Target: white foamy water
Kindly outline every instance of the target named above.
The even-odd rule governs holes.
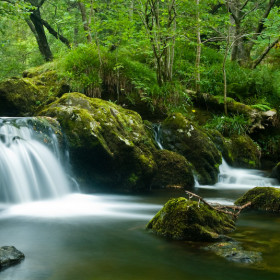
[[[223,160],[222,164],[220,167],[220,173],[218,177],[218,182],[214,185],[202,185],[196,184],[196,188],[213,189],[223,189],[227,190],[236,189],[241,189],[248,190],[257,186],[269,186],[278,187],[278,180],[273,178],[266,177],[265,173],[259,170],[244,169],[231,167]]]
[[[48,198],[57,198],[70,192],[70,188],[64,171],[57,157],[59,153],[57,140],[54,133],[51,133],[52,141],[52,150],[47,147],[36,139],[35,131],[28,124],[28,118],[21,118],[17,119],[11,118],[2,118],[0,121],[0,197],[2,202],[11,203],[21,203]]]
[[[92,195],[73,193],[74,194],[67,195],[60,199],[56,199],[27,203],[23,203],[11,206],[1,212],[0,218],[8,218],[21,216],[47,218],[67,218],[85,216],[98,216],[123,219],[131,219],[150,220],[154,214],[149,214],[152,210],[155,214],[163,205],[149,204],[135,201],[132,197],[125,198],[120,196]]]

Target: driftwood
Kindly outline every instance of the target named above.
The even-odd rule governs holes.
[[[201,201],[202,202],[209,207],[209,208],[214,210],[225,214],[230,215],[235,219],[237,219],[238,216],[242,210],[251,205],[251,202],[249,202],[245,204],[242,206],[226,205],[222,205],[217,203],[213,204],[207,202],[201,197],[200,196],[188,191],[185,191],[185,192],[189,197],[189,199],[195,198],[198,199],[198,208]]]

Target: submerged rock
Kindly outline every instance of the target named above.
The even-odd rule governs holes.
[[[91,98],[79,93],[70,93],[62,96],[60,99],[46,107],[40,114],[57,118],[62,127],[68,141],[71,162],[78,176],[83,178],[87,178],[90,183],[94,182],[98,186],[104,186],[111,187],[115,189],[138,190],[142,190],[149,189],[151,180],[157,168],[153,153],[156,149],[145,129],[142,119],[136,112],[124,109],[114,103],[95,98]]]
[[[276,188],[270,187],[257,187],[252,189],[245,193],[242,197],[235,201],[236,206],[237,205],[242,205],[251,202],[251,204],[250,208],[252,209],[265,211],[272,212],[280,212],[280,190]]]
[[[194,179],[191,164],[183,156],[171,151],[165,150],[157,150],[154,154],[158,169],[152,181],[152,188],[178,188],[191,189],[194,185]]]
[[[260,262],[262,260],[261,253],[259,252],[252,251],[248,251],[244,250],[240,244],[238,242],[234,241],[228,241],[226,242],[220,242],[212,244],[204,248],[205,250],[209,250],[213,252],[217,255],[226,259],[229,261],[239,263],[248,264],[252,264]]]
[[[216,183],[219,171],[219,165],[221,164],[222,160],[221,154],[209,137],[204,131],[197,127],[188,120],[180,113],[170,115],[162,124],[161,129],[161,135],[163,147],[176,152],[184,156],[194,167],[197,173],[197,177],[200,184],[212,184]]]
[[[25,257],[23,253],[18,250],[13,246],[2,246],[4,247],[0,247],[0,269],[2,269],[18,263],[22,261]]]
[[[235,223],[228,215],[209,208],[209,206],[182,197],[178,198],[170,199],[164,206],[148,224],[147,228],[162,236],[176,240],[201,241],[217,241],[221,237],[220,235],[231,232],[235,229]]]

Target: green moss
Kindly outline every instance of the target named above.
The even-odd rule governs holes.
[[[236,135],[232,137],[228,143],[228,147],[230,152],[229,156],[230,155],[232,160],[231,164],[236,167],[250,168],[254,169],[260,167],[260,158],[261,154],[259,148],[256,143],[254,143],[250,137],[246,135],[244,136],[239,135],[239,136]]]
[[[91,98],[79,93],[68,93],[42,110],[39,114],[57,118],[61,125],[66,135],[69,144],[70,154],[80,175],[86,177],[99,183],[111,187],[116,187],[128,189],[148,189],[150,181],[156,169],[156,165],[153,154],[155,147],[150,137],[146,132],[144,125],[141,118],[137,113],[123,108],[113,103],[96,98]],[[83,166],[83,170],[80,170],[80,166]]]
[[[148,224],[147,228],[160,235],[169,238],[177,240],[206,241],[215,241],[219,236],[221,234],[227,233],[235,229],[234,221],[224,214],[211,209],[206,205],[195,201],[191,201],[181,197],[182,198],[170,199],[164,206]]]
[[[69,91],[69,87],[64,79],[59,79],[56,71],[52,70],[41,70],[41,72],[37,69],[30,73],[26,71],[24,78],[14,78],[5,80],[0,83],[0,96],[1,100],[0,105],[0,115],[13,116],[34,115],[40,106],[48,104],[52,100],[66,92]]]
[[[222,161],[221,155],[207,134],[201,129],[188,120],[179,112],[168,117],[162,124],[161,128],[162,144],[166,148],[182,155],[193,165],[197,173],[199,182],[202,184],[212,184],[216,183],[220,165]]]
[[[270,187],[257,187],[252,189],[247,192],[240,198],[236,201],[235,202],[236,205],[243,205],[249,202],[251,202],[251,204],[250,208],[253,209],[266,211],[273,212],[280,212],[280,190],[276,188]]]
[[[191,165],[186,159],[186,158],[181,155],[174,152],[169,151],[165,150],[157,150],[154,154],[158,169],[152,181],[152,188],[160,188],[173,187],[178,188],[191,189],[194,185],[194,179]]]

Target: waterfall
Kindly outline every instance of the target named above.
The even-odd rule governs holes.
[[[160,136],[161,132],[161,125],[160,123],[158,124],[153,124],[153,127],[154,139],[157,145],[160,150],[164,149],[161,143],[161,134]]]
[[[61,157],[59,149],[59,144],[54,132],[50,128],[46,136],[40,131],[35,131],[31,123],[37,119],[28,118],[0,118],[0,201],[10,203],[20,203],[49,198],[56,198],[70,192],[69,184],[64,171],[59,161]],[[49,139],[48,147],[46,144],[39,142],[40,138],[47,143],[45,136]]]
[[[196,185],[196,187],[201,188],[228,189],[226,190],[235,189],[243,189],[245,190],[253,188],[257,186],[275,186],[279,185],[278,180],[276,179],[267,177],[265,172],[258,170],[250,169],[234,168],[229,166],[223,158],[222,163],[219,168],[220,172],[218,177],[218,181],[215,185],[211,186]]]

